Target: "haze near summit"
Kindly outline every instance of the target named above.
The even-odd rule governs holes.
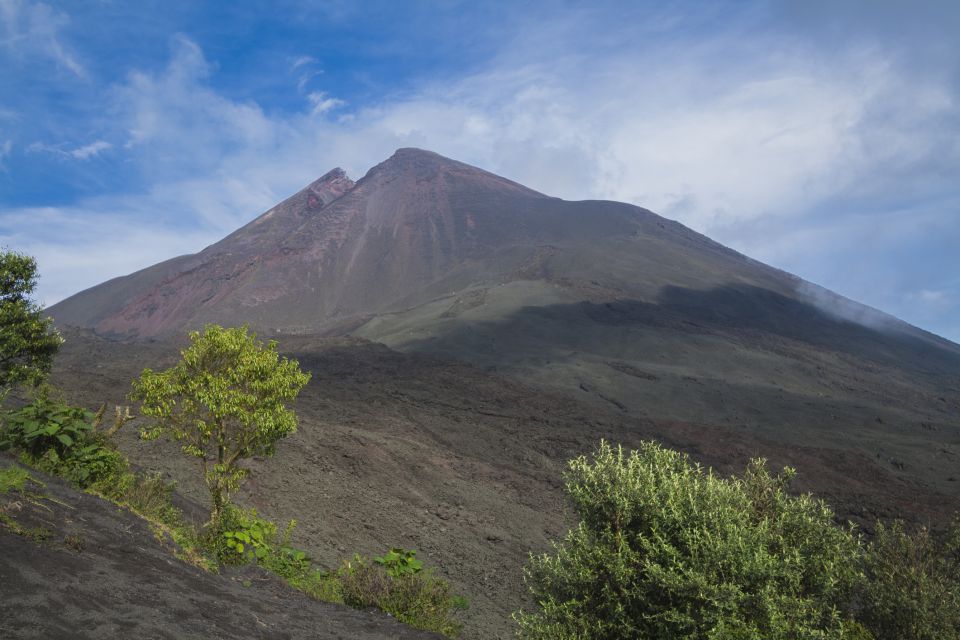
[[[40,297],[49,305],[91,285],[211,244],[337,165],[356,177],[400,147],[418,146],[479,166],[545,193],[571,199],[603,198],[630,202],[672,218],[748,255],[952,339],[960,341],[960,122],[960,50],[953,35],[960,29],[960,8],[953,3],[762,3],[540,3],[535,8],[446,1],[401,8],[389,3],[243,3],[213,8],[186,2],[88,5],[0,0],[0,243],[37,256],[41,268]]]

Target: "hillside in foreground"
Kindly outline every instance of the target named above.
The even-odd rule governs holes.
[[[28,499],[16,493],[0,494],[0,509],[27,533],[18,534],[0,525],[0,638],[59,640],[106,638],[134,638],[289,639],[426,640],[443,636],[411,629],[380,613],[366,612],[318,601],[296,591],[272,575],[249,566],[216,574],[201,570],[175,557],[173,541],[154,532],[145,520],[98,497],[76,491],[60,479],[31,469],[28,473],[40,483],[30,483]],[[0,473],[16,463],[4,455],[0,455]]]

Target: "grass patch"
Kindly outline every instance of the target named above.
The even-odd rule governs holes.
[[[12,466],[0,471],[0,494],[18,493],[20,497],[33,504],[47,508],[40,501],[46,497],[26,490],[28,482],[43,488],[43,483],[32,477],[24,468],[17,466]],[[7,504],[0,506],[0,524],[15,534],[25,537],[37,543],[41,543],[47,540],[52,536],[52,532],[44,527],[24,527],[6,512],[11,505]]]
[[[32,482],[41,485],[43,484],[32,478],[26,470],[21,467],[16,466],[12,466],[0,471],[0,494],[5,494],[11,491],[23,492],[27,481]]]

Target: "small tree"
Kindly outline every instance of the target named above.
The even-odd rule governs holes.
[[[182,359],[173,367],[159,373],[146,368],[134,385],[133,398],[142,402],[141,412],[156,419],[156,424],[142,431],[142,438],[153,439],[165,435],[181,443],[184,452],[199,459],[205,481],[211,494],[211,524],[215,530],[231,492],[237,488],[247,472],[237,465],[240,460],[253,456],[273,455],[278,440],[296,431],[296,415],[284,405],[295,397],[311,377],[300,370],[297,361],[277,355],[275,342],[261,343],[246,327],[226,329],[216,325],[208,325],[203,332],[190,332],[191,345],[181,353]]]
[[[829,508],[808,496],[790,496],[784,491],[793,471],[772,478],[761,459],[752,462],[743,479],[721,479],[690,463],[687,456],[648,442],[628,454],[603,442],[591,460],[583,456],[570,462],[565,485],[579,516],[579,523],[554,549],[556,555],[531,556],[525,579],[540,608],[535,613],[517,612],[521,639],[615,639],[780,640],[808,638],[833,639],[867,637],[846,611],[858,578],[859,540],[851,531],[836,526]]]
[[[13,387],[21,383],[37,384],[45,378],[51,367],[53,358],[63,341],[59,333],[53,328],[51,319],[42,317],[40,307],[30,299],[36,285],[36,261],[31,257],[8,250],[0,251],[0,403]]]

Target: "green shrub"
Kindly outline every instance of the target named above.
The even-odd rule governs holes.
[[[338,572],[343,603],[358,608],[377,608],[390,614],[400,621],[420,629],[437,632],[452,638],[458,637],[463,625],[454,617],[457,611],[468,608],[467,600],[453,593],[448,582],[434,576],[432,570],[412,569],[405,559],[413,559],[413,552],[407,552],[401,549],[394,549],[395,555],[392,560],[385,563],[378,560],[391,556],[390,552],[372,563],[358,555],[343,564]]]
[[[140,475],[131,475],[124,481],[125,489],[119,501],[135,512],[151,520],[176,525],[182,524],[182,517],[178,509],[172,504],[173,483],[166,481],[160,473]]]
[[[27,462],[43,471],[61,476],[81,488],[90,489],[114,499],[122,498],[132,480],[127,459],[101,434],[95,431],[92,422],[93,414],[85,409],[68,405],[62,401],[50,397],[50,391],[46,389],[40,392],[31,403],[6,415],[5,425],[0,436],[0,449],[15,448],[22,452]]]
[[[254,509],[245,509],[228,502],[224,508],[216,530],[210,531],[213,550],[220,561],[226,564],[242,564],[246,562],[261,560],[270,552],[277,532],[276,525],[270,521],[260,517]]]
[[[875,538],[868,547],[864,558],[867,578],[862,597],[863,609],[860,618],[878,640],[955,640],[960,638],[960,521],[956,521],[943,539],[936,539],[927,528],[921,528],[913,533],[908,532],[901,521],[888,526],[878,523]]]
[[[792,497],[785,492],[793,471],[788,468],[781,477],[771,477],[761,459],[753,461],[742,479],[722,479],[691,463],[687,456],[647,442],[628,454],[603,442],[590,460],[583,456],[570,462],[565,485],[579,516],[579,522],[554,549],[555,553],[532,556],[525,573],[528,585],[541,609],[515,614],[521,638],[566,639],[628,639],[693,638],[705,640],[831,638],[864,637],[847,612],[858,579],[859,539],[848,529],[836,527],[830,509],[808,496]]]
[[[37,458],[49,452],[57,459],[64,457],[77,443],[86,441],[93,432],[92,422],[93,414],[82,408],[69,406],[62,402],[49,398],[47,392],[42,392],[32,402],[17,410],[6,414],[5,425],[0,440],[0,450],[18,448],[33,458]]]
[[[415,558],[416,554],[416,550],[405,550],[401,548],[391,548],[391,550],[382,556],[374,557],[374,562],[383,567],[392,578],[398,578],[419,573],[423,567],[423,563]]]
[[[211,526],[223,531],[218,522],[229,502],[229,495],[238,488],[249,471],[239,463],[249,457],[273,455],[279,440],[296,431],[297,419],[295,413],[286,406],[309,380],[311,375],[302,372],[296,361],[278,355],[275,341],[260,343],[247,327],[226,329],[212,324],[206,326],[203,332],[195,331],[189,334],[191,345],[181,352],[182,359],[172,368],[158,373],[146,368],[134,384],[133,398],[142,402],[141,413],[155,420],[154,424],[140,431],[143,439],[153,439],[164,436],[181,443],[182,452],[196,459],[211,496]]]
[[[288,583],[293,587],[321,601],[344,604],[341,581],[337,573],[316,569],[312,569],[305,573],[288,579]]]
[[[63,342],[63,338],[53,326],[52,318],[42,318],[42,309],[31,297],[36,285],[37,266],[34,258],[8,250],[0,250],[0,405],[12,389],[22,384],[35,385],[45,379],[51,367],[54,356]]]

